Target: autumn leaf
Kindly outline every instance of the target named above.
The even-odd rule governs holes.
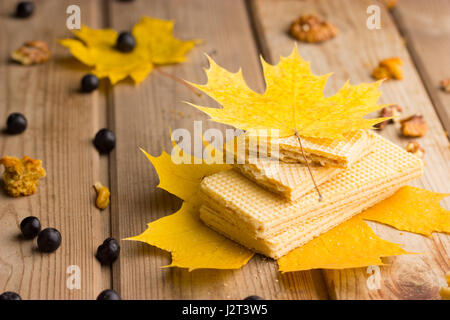
[[[360,215],[364,219],[379,222],[393,227],[400,230],[412,232],[430,236],[432,232],[441,232],[450,233],[450,211],[443,208],[438,203],[450,194],[441,194],[410,186],[407,186],[402,188],[391,197],[370,208]]]
[[[197,41],[184,41],[177,39],[173,36],[173,21],[160,20],[155,18],[143,17],[133,28],[132,33],[136,39],[136,47],[129,53],[123,53],[116,49],[115,46],[118,34],[115,30],[111,29],[94,30],[84,26],[79,30],[73,32],[77,39],[64,39],[60,41],[62,45],[69,48],[74,57],[86,65],[94,67],[93,73],[100,78],[108,77],[113,85],[123,79],[129,76],[133,79],[136,84],[144,80],[153,69],[155,65],[162,65],[178,63],[185,61],[185,56],[194,46]]]
[[[339,269],[363,267],[373,265],[383,265],[381,257],[408,254],[399,245],[379,238],[365,222],[358,215],[307,243],[300,247],[293,250],[286,255],[277,260],[280,272],[288,272],[315,269]]]
[[[163,151],[159,157],[152,156],[142,149],[141,150],[153,165],[158,174],[160,181],[158,187],[163,189],[175,195],[185,201],[195,202],[198,200],[195,197],[198,193],[201,181],[206,176],[225,170],[231,169],[231,166],[227,164],[218,164],[214,163],[210,164],[206,163],[204,159],[197,158],[191,155],[186,154],[177,144],[174,144],[172,154],[177,156],[180,162],[183,158],[185,163],[181,163],[177,164],[173,162],[172,156]]]
[[[219,234],[203,224],[199,218],[199,205],[198,190],[203,177],[232,168],[226,164],[209,164],[204,160],[185,153],[175,142],[171,153],[178,158],[176,162],[183,160],[185,163],[176,164],[168,153],[164,152],[158,157],[154,157],[141,149],[148,159],[154,165],[160,180],[159,187],[175,195],[184,200],[181,209],[177,212],[148,224],[148,228],[140,235],[126,239],[144,242],[170,252],[172,256],[172,263],[167,267],[175,267],[188,268],[189,270],[210,268],[211,269],[239,269],[250,260],[254,253],[238,244]]]
[[[304,137],[331,139],[342,139],[345,132],[372,128],[375,124],[383,121],[388,118],[364,119],[363,116],[386,106],[377,104],[378,99],[381,94],[379,88],[381,81],[368,84],[351,85],[347,82],[335,95],[328,97],[323,96],[323,90],[329,75],[317,76],[312,73],[308,62],[301,58],[295,46],[289,57],[282,57],[278,65],[272,66],[261,59],[263,69],[266,82],[266,90],[262,95],[250,89],[243,78],[241,70],[235,73],[230,72],[220,67],[209,57],[210,67],[207,71],[208,82],[204,85],[189,83],[221,104],[223,108],[212,108],[191,104],[210,116],[214,121],[230,125],[257,135],[256,130],[266,130],[269,135],[269,130],[279,130],[279,137],[293,136],[297,134]]]
[[[239,269],[249,261],[255,253],[230,240],[217,233],[203,224],[199,219],[197,206],[188,202],[184,202],[180,210],[173,214],[148,224],[148,228],[140,235],[126,239],[144,242],[170,252],[172,256],[172,263],[166,267],[174,267],[187,268],[191,271],[197,269]]]

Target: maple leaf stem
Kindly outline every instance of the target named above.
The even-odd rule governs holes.
[[[295,134],[299,142],[301,149],[302,154],[307,167],[312,180],[315,188],[317,192],[319,197],[319,201],[322,201],[323,198],[321,193],[317,185],[313,175],[308,161],[307,160],[304,150],[301,140],[300,136],[297,130],[295,130]]]
[[[179,83],[180,83],[185,86],[195,94],[199,97],[203,96],[202,95],[197,89],[192,86],[182,79],[176,76],[166,72],[161,69],[157,67],[154,69],[163,75],[174,80]]]

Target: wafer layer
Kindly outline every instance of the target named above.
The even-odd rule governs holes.
[[[386,189],[370,199],[364,197],[355,202],[333,209],[314,218],[308,219],[294,226],[288,227],[283,231],[268,238],[259,238],[252,234],[248,234],[246,230],[222,218],[221,212],[215,211],[206,205],[203,205],[200,209],[200,218],[211,228],[231,239],[255,251],[263,254],[274,259],[278,259],[292,250],[310,241],[314,238],[342,223],[359,213],[394,194],[400,187],[407,183],[408,179],[403,182],[399,183],[394,187]]]
[[[319,186],[325,199],[319,203],[316,192],[312,190],[296,201],[292,202],[263,189],[237,172],[232,170],[215,174],[204,179],[201,185],[201,194],[208,206],[219,213],[223,219],[234,225],[239,225],[246,234],[251,235],[255,238],[267,239],[281,232],[290,226],[295,226],[307,219],[311,219],[332,209],[344,206],[357,200],[360,195],[368,199],[386,189],[394,186],[405,179],[409,180],[421,175],[423,165],[421,160],[380,136],[374,134],[374,151],[352,166]]]
[[[334,140],[307,138],[302,138],[302,145],[307,158],[310,163],[314,165],[342,167],[344,168],[349,166],[361,158],[365,151],[371,144],[371,136],[367,130],[360,130],[345,134],[343,140]],[[280,161],[290,163],[304,163],[304,157],[303,157],[300,144],[296,136],[265,140],[270,146],[264,146],[264,140],[254,143],[250,143],[249,148],[251,152],[256,153],[256,145],[259,149],[264,148],[269,150],[274,146],[278,149]],[[250,137],[247,139],[256,139]]]
[[[274,193],[276,193],[292,201],[297,199],[314,188],[314,184],[308,171],[306,165],[299,163],[286,163],[271,159],[263,158],[265,159],[256,159],[252,163],[242,164],[237,164],[233,166],[234,168],[259,185]],[[334,167],[329,167],[315,166],[310,168],[316,182],[319,185],[333,177],[345,169]]]

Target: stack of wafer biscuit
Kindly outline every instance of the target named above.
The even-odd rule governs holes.
[[[320,145],[320,141],[308,141],[308,156],[317,156],[332,160],[337,165],[311,166],[312,172],[323,196],[320,202],[308,171],[304,164],[263,159],[235,165],[235,170],[225,171],[206,177],[201,184],[202,205],[200,209],[200,217],[204,223],[225,236],[249,248],[272,258],[277,259],[364,210],[391,195],[409,181],[418,177],[422,174],[423,163],[420,159],[373,132],[366,131],[353,134],[346,140],[335,142],[325,142],[329,145]],[[275,142],[289,146],[289,155],[297,154],[290,159],[300,158],[300,152],[294,140],[288,138]],[[280,144],[280,159],[283,159],[283,148]]]

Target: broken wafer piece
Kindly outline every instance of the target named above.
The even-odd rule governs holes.
[[[373,132],[373,151],[356,163],[320,186],[324,200],[319,202],[314,191],[310,191],[295,201],[289,201],[262,188],[234,170],[218,173],[205,178],[201,185],[201,197],[203,202],[200,217],[205,223],[217,231],[245,246],[273,258],[278,258],[315,237],[350,218],[356,214],[389,196],[406,183],[422,174],[423,163],[420,159]]]
[[[302,143],[305,154],[310,164],[314,165],[340,167],[343,168],[350,166],[362,157],[370,146],[372,142],[370,131],[366,130],[359,130],[344,134],[344,139],[340,140],[319,139],[309,138],[302,138]],[[250,151],[256,154],[255,146],[258,146],[259,150],[266,148],[270,157],[270,149],[278,150],[278,156],[281,161],[289,163],[304,163],[304,159],[302,155],[301,147],[296,136],[291,136],[284,138],[274,138],[266,140],[269,145],[265,147],[263,143],[250,143],[248,147]],[[247,136],[247,139],[256,139],[253,137]]]
[[[292,201],[297,199],[314,188],[314,183],[311,178],[308,167],[301,163],[288,163],[269,157],[254,156],[250,154],[249,159],[246,163],[238,163],[234,165],[234,168],[253,181],[272,192],[279,194]],[[332,178],[343,171],[345,169],[334,166],[311,166],[310,169],[317,185],[321,184]],[[373,144],[369,143],[364,147],[358,146],[359,152],[354,149],[353,152],[358,154],[358,159],[363,157],[371,151]],[[367,139],[369,141],[373,140],[375,133],[369,131],[367,136],[362,134],[359,139]],[[349,147],[349,149],[355,148],[357,142]]]

